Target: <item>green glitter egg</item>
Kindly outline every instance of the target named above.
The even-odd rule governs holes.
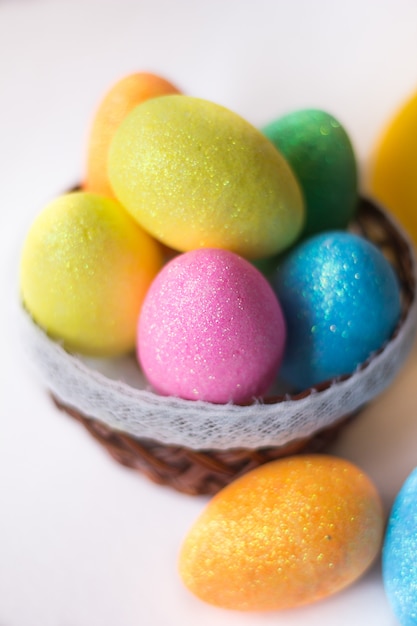
[[[293,111],[268,125],[261,130],[288,161],[296,176],[304,194],[306,210],[306,220],[303,235],[308,236],[325,230],[345,228],[354,215],[358,199],[358,181],[356,157],[348,134],[339,122],[331,115],[323,111],[315,109]]]
[[[166,245],[177,250],[186,251],[198,248],[225,248],[250,259],[271,256],[288,247],[296,240],[302,229],[304,218],[304,203],[301,190],[292,170],[285,159],[259,130],[233,112],[217,104],[198,98],[180,95],[171,95],[147,101],[134,109],[119,126],[110,148],[108,164],[109,178],[116,196],[141,226]]]

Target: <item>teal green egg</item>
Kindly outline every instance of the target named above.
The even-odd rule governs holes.
[[[339,121],[325,111],[314,109],[306,109],[292,112],[272,122],[262,129],[263,134],[270,140],[286,159],[297,178],[304,195],[306,211],[306,220],[302,236],[309,236],[325,230],[344,229],[355,215],[358,199],[358,177],[356,156],[348,134]]]

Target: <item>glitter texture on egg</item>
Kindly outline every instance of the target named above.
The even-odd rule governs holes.
[[[380,250],[363,238],[341,230],[320,234],[303,242],[292,251],[278,269],[274,278],[274,287],[282,306],[288,329],[286,350],[281,370],[282,378],[296,389],[308,388],[331,378],[351,373],[375,351],[381,348],[391,336],[399,320],[401,309],[399,284],[393,268]]]
[[[104,96],[94,116],[88,142],[88,146],[85,179],[83,183],[84,190],[105,195],[110,197],[114,196],[107,174],[107,160],[110,143],[116,130],[128,113],[141,103],[151,98],[158,97],[172,93],[179,93],[178,89],[171,83],[162,77],[147,72],[139,72],[125,76],[115,83]]]
[[[20,286],[23,303],[37,324],[52,337],[63,342],[68,350],[96,356],[112,356],[133,350],[135,346],[137,319],[144,296],[152,280],[162,265],[163,259],[158,243],[142,230],[115,200],[87,192],[72,192],[56,198],[38,215],[29,232],[22,251],[20,274]]]
[[[186,251],[198,248],[225,248],[248,258],[261,258],[275,254],[291,245],[299,235],[304,219],[304,206],[301,191],[292,171],[284,158],[258,130],[235,113],[215,103],[183,95],[169,96],[148,100],[129,114],[117,130],[110,148],[108,166],[109,178],[115,195],[140,224],[161,242],[177,250]]]
[[[355,466],[344,460],[329,456],[305,455],[278,460],[260,467],[239,478],[225,488],[210,501],[185,538],[179,556],[179,573],[186,587],[199,598],[211,604],[225,608],[245,611],[279,610],[303,605],[317,601],[337,592],[353,582],[364,573],[374,560],[380,548],[383,530],[383,512],[378,493],[369,478]]]
[[[416,561],[417,549],[417,468],[415,468],[407,478],[396,497],[390,514],[384,541],[382,564],[384,587],[392,609],[402,626],[416,626],[417,622],[417,565]]]
[[[306,109],[292,112],[276,120],[265,127],[263,132],[281,152],[289,162],[300,184],[305,198],[306,220],[303,235],[308,236],[325,230],[344,229],[353,217],[358,203],[358,179],[356,158],[349,136],[339,121],[325,111],[314,109]]]
[[[138,337],[138,357],[146,377],[159,393],[195,400],[203,400],[215,403],[244,402],[265,392],[275,377],[282,358],[285,340],[285,326],[280,306],[270,286],[262,274],[247,261],[229,251],[217,249],[200,249],[179,255],[165,266],[151,285],[144,302],[139,320]]]

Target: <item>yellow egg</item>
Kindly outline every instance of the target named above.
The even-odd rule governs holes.
[[[23,303],[36,322],[54,338],[60,339],[69,350],[91,355],[104,356],[116,355],[132,350],[135,345],[137,319],[143,299],[152,280],[162,265],[162,255],[156,242],[144,232],[115,200],[87,192],[73,192],[55,199],[41,212],[30,229],[22,251],[20,271],[20,284]]]
[[[191,529],[184,542],[179,556],[179,572],[186,586],[200,599],[220,607],[239,610],[278,610],[307,604],[329,596],[353,582],[370,566],[380,549],[383,531],[383,514],[379,496],[369,478],[355,466],[344,460],[325,455],[307,455],[282,459],[260,467],[233,482],[214,497]]]
[[[114,196],[107,175],[107,159],[109,147],[115,131],[129,112],[139,104],[150,98],[157,97],[171,93],[179,93],[178,89],[171,83],[162,77],[147,72],[139,72],[125,76],[115,83],[105,95],[95,114],[89,137],[85,178],[83,185],[84,190],[110,196]]]
[[[389,123],[376,147],[370,174],[370,189],[373,195],[395,215],[409,233],[417,246],[417,101],[417,91],[401,108]]]
[[[109,152],[108,171],[110,181],[116,196],[137,221],[155,237],[168,246],[181,251],[204,247],[226,248],[248,258],[257,258],[270,256],[288,247],[299,235],[304,220],[304,206],[300,188],[286,160],[260,132],[238,115],[219,105],[197,98],[180,95],[169,95],[160,98],[149,100],[135,108],[125,119],[116,132]]]

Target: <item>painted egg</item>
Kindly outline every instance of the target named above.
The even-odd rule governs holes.
[[[22,251],[20,274],[20,284],[23,303],[36,322],[54,338],[60,339],[69,350],[96,356],[109,356],[133,350],[135,346],[137,320],[142,302],[149,285],[162,264],[162,256],[157,243],[146,233],[137,224],[115,200],[87,192],[73,192],[55,199],[41,212],[30,229]]]
[[[379,497],[370,479],[357,467],[344,460],[325,455],[302,455],[286,458],[263,465],[231,483],[211,500],[184,540],[179,557],[179,573],[186,587],[202,600],[223,608],[251,611],[276,610],[300,606],[317,601],[337,592],[359,578],[373,562],[379,551],[383,532],[383,512]]]
[[[417,181],[416,177],[417,165],[417,91],[401,108],[387,126],[378,142],[370,168],[370,191],[381,203],[395,215],[412,237],[417,246]]]
[[[108,173],[115,195],[140,224],[161,242],[182,252],[198,248],[225,248],[250,259],[270,256],[289,246],[299,235],[303,223],[304,209],[300,188],[288,164],[267,139],[249,123],[228,109],[208,101],[183,95],[175,95],[149,100],[137,107],[128,115],[115,134],[110,150]]]
[[[411,472],[398,494],[393,505],[389,518],[383,548],[382,567],[384,586],[387,596],[394,613],[402,626],[415,626],[417,622],[417,568],[416,564],[417,546],[417,468]]]
[[[305,198],[306,220],[303,235],[308,236],[324,230],[344,229],[355,214],[358,201],[358,181],[356,157],[348,134],[339,121],[325,111],[314,109],[307,109],[292,112],[267,125],[262,131],[287,159],[299,182]]]
[[[107,162],[109,146],[115,131],[126,116],[133,108],[148,99],[174,93],[179,93],[178,89],[166,79],[151,73],[141,72],[127,75],[115,83],[106,94],[100,104],[94,117],[92,127],[89,135],[85,179],[83,183],[84,190],[113,197],[113,192],[107,174]]]
[[[287,324],[287,345],[281,369],[282,378],[298,390],[315,385],[325,380],[352,372],[391,337],[400,317],[400,287],[393,268],[377,247],[362,237],[341,231],[333,231],[317,235],[303,242],[292,251],[278,269],[273,279],[274,287],[281,303]]]
[[[203,400],[215,403],[244,402],[263,393],[274,380],[282,357],[285,339],[285,326],[280,306],[274,293],[266,279],[251,263],[229,251],[221,249],[199,249],[178,255],[164,267],[153,282],[144,301],[138,326],[138,357],[146,377],[159,393],[195,400]]]

